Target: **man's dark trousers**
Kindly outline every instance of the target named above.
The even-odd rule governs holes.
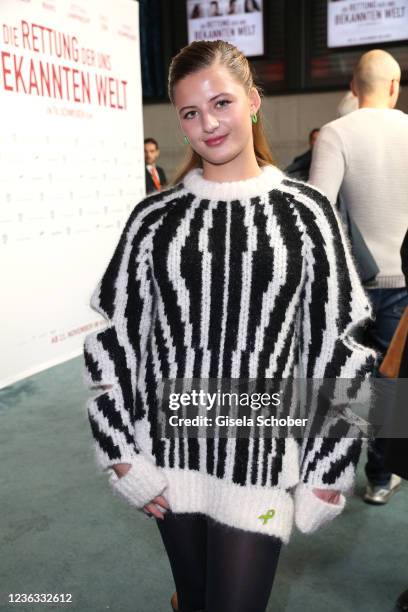
[[[397,327],[400,319],[408,303],[408,294],[406,288],[400,288],[392,289],[377,288],[375,289],[368,289],[367,292],[373,306],[375,321],[371,323],[367,331],[368,339],[371,343],[381,354],[385,354]],[[383,486],[388,484],[392,474],[385,468],[385,450],[387,441],[383,438],[377,438],[369,441],[367,452],[367,462],[365,468],[366,476],[372,486]]]

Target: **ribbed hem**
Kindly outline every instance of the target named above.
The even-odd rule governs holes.
[[[405,279],[403,275],[396,275],[394,276],[378,276],[371,282],[364,285],[366,289],[383,288],[405,288]]]
[[[202,198],[219,201],[229,201],[233,200],[259,196],[270,191],[274,188],[279,186],[285,176],[276,166],[268,165],[261,168],[261,172],[259,176],[241,181],[227,182],[219,182],[206,180],[202,177],[203,171],[199,168],[190,171],[183,179],[183,184],[188,191]]]
[[[203,513],[223,524],[244,530],[277,537],[285,543],[289,542],[290,534],[292,529],[294,509],[292,496],[288,491],[274,487],[242,486],[219,479],[213,476],[187,470],[165,469],[163,471],[168,482],[168,487],[163,494],[169,503],[171,511],[175,513]]]

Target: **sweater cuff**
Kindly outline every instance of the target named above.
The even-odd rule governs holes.
[[[302,483],[295,488],[295,522],[298,529],[303,533],[308,534],[314,532],[324,525],[332,520],[342,512],[344,508],[346,499],[344,495],[340,494],[340,500],[338,504],[333,504],[325,501],[315,495],[312,488]]]
[[[132,466],[125,476],[119,478],[113,470],[112,471],[109,480],[114,492],[119,494],[124,498],[132,505],[139,509],[151,502],[154,498],[162,493],[167,486],[167,480],[162,471],[143,455],[139,454],[132,461]]]

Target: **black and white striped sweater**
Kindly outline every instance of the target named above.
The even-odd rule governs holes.
[[[308,185],[287,179],[277,168],[266,166],[259,177],[232,183],[216,183],[203,179],[201,170],[193,170],[177,187],[146,198],[133,211],[109,265],[91,300],[92,307],[109,321],[108,327],[85,338],[86,379],[92,388],[103,387],[102,392],[88,402],[88,412],[100,465],[105,469],[116,463],[132,463],[134,495],[139,508],[162,492],[174,512],[201,512],[234,527],[275,535],[287,543],[294,519],[302,531],[310,531],[339,512],[345,501],[337,508],[314,497],[312,487],[345,490],[351,485],[361,444],[351,437],[340,440],[317,438],[300,448],[294,439],[161,439],[156,435],[159,381],[169,378],[282,378],[298,375],[298,356],[302,354],[302,371],[310,378],[349,378],[367,373],[374,364],[374,353],[356,342],[351,333],[370,316],[370,306],[363,291],[336,216],[326,197]],[[265,522],[258,518],[273,507],[274,518]]]

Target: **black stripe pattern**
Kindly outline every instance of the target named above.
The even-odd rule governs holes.
[[[179,440],[160,439],[157,434],[158,388],[164,378],[285,378],[298,375],[299,362],[308,377],[327,378],[367,376],[374,365],[375,353],[355,341],[354,334],[370,315],[370,308],[351,259],[338,219],[326,197],[306,184],[290,180],[270,166],[258,178],[223,185],[203,180],[200,171],[192,171],[181,185],[142,200],[132,213],[109,265],[91,300],[92,307],[108,320],[108,328],[85,338],[85,361],[88,384],[100,393],[89,402],[88,413],[100,463],[105,468],[114,463],[134,461],[139,453],[145,453],[160,469],[193,471],[242,486],[289,488],[300,480],[315,486],[345,489],[354,472],[360,446],[354,439],[309,439],[299,448],[294,440],[219,439]]]

